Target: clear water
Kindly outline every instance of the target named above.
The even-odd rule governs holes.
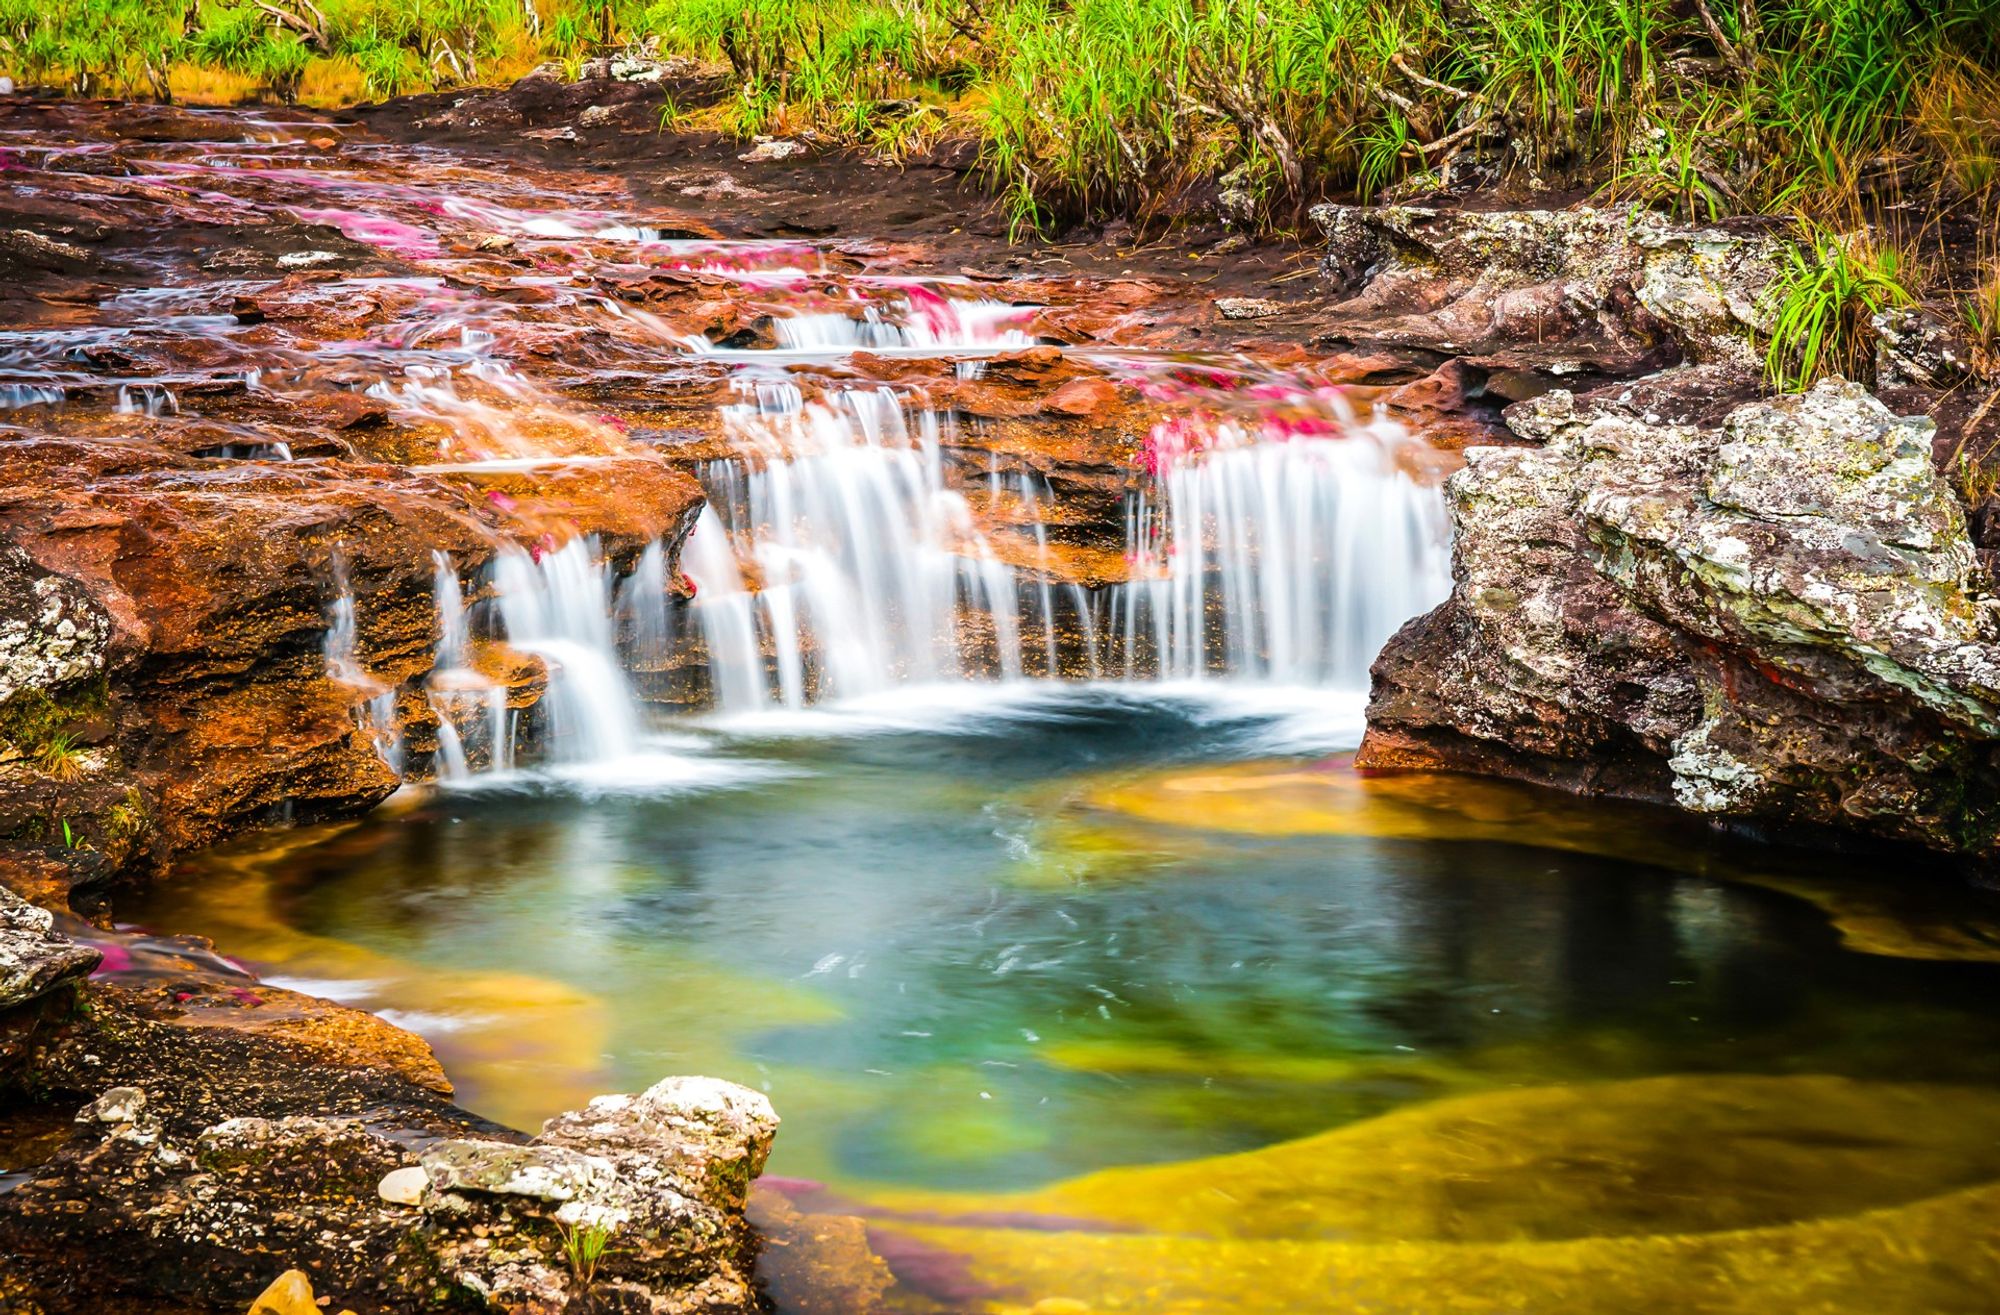
[[[144,922],[207,933],[273,978],[380,1009],[431,1037],[472,1107],[526,1125],[595,1091],[636,1088],[671,1072],[712,1072],[767,1090],[785,1120],[770,1170],[889,1210],[902,1191],[945,1192],[956,1210],[1111,1167],[1186,1162],[1379,1123],[1379,1117],[1548,1089],[1652,1091],[1632,1080],[1680,1075],[1604,1147],[1537,1166],[1531,1197],[1555,1195],[1561,1236],[1633,1231],[1602,1194],[1607,1165],[1667,1199],[1751,1200],[1775,1224],[1944,1195],[2000,1170],[2000,968],[1988,910],[1969,895],[1886,893],[1819,863],[1809,879],[1758,852],[1719,847],[1638,810],[1595,809],[1486,781],[1356,775],[1340,759],[1269,756],[1352,709],[1298,707],[1303,694],[1235,704],[1143,687],[1043,687],[1018,696],[946,690],[887,703],[690,727],[618,781],[553,776],[445,796],[272,853],[224,852],[139,912]],[[1780,1083],[1754,1142],[1646,1182],[1646,1157],[1701,1128],[1748,1074]],[[1915,1089],[1943,1127],[1969,1127],[1945,1161],[1897,1147],[1868,1151],[1838,1190],[1799,1166],[1874,1145],[1872,1094],[1905,1101]],[[904,1254],[899,1300],[957,1300]],[[1041,1225],[982,1261],[997,1271],[1038,1244]],[[1529,1121],[1521,1138],[1568,1136],[1559,1121]],[[1822,1110],[1828,1077],[1860,1080]],[[1488,1201],[1451,1228],[1484,1229]]]

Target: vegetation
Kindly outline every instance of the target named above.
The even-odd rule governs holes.
[[[1765,363],[1770,383],[1781,389],[1802,389],[1830,373],[1865,380],[1872,376],[1873,316],[1883,310],[1915,301],[1906,283],[1906,256],[1894,246],[1875,242],[1863,232],[1845,234],[1807,224],[1807,240],[1789,249],[1774,294],[1777,310]]]
[[[566,1259],[573,1277],[582,1288],[588,1289],[594,1281],[595,1273],[609,1245],[613,1230],[608,1224],[581,1222],[573,1224],[558,1222],[557,1226]]]
[[[34,761],[42,772],[58,780],[67,782],[79,779],[84,771],[84,751],[74,735],[67,733],[56,733],[41,744],[34,754]]]
[[[1275,218],[1321,195],[1373,191],[1439,166],[1492,168],[1659,202],[1691,215],[1821,209],[1855,183],[1923,181],[1969,195],[1992,189],[2000,164],[2000,0],[0,0],[0,58],[17,77],[61,83],[77,91],[219,97],[260,94],[329,102],[516,75],[542,59],[578,60],[594,48],[637,42],[728,70],[731,90],[692,124],[740,134],[811,129],[898,155],[948,134],[976,137],[1020,224],[1091,213],[1151,214],[1228,173]]]

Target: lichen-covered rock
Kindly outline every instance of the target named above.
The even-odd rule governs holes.
[[[322,1292],[361,1309],[401,1312],[478,1306],[512,1315],[556,1315],[587,1299],[614,1300],[609,1309],[664,1315],[757,1311],[751,1276],[755,1245],[735,1178],[711,1169],[724,1162],[753,1175],[767,1153],[776,1122],[762,1096],[707,1079],[673,1079],[638,1097],[599,1097],[591,1115],[563,1115],[566,1144],[508,1141],[503,1135],[435,1137],[440,1125],[473,1121],[423,1101],[401,1107],[393,1100],[353,1112],[241,1115],[200,1126],[134,1087],[106,1091],[79,1115],[77,1139],[0,1206],[0,1241],[58,1264],[29,1274],[85,1289],[242,1307],[283,1263],[311,1272]],[[65,1243],[120,1256],[118,1266],[64,1272],[58,1258]],[[607,1244],[588,1282],[571,1254],[578,1238],[594,1235]]]
[[[1582,407],[1562,391],[1510,408],[1509,425],[1539,447],[1473,449],[1448,486],[1456,530],[1453,597],[1397,634],[1378,661],[1363,765],[1461,767],[1665,802],[1723,818],[1819,824],[1981,857],[1995,857],[2000,803],[2000,613],[1968,538],[1962,510],[1930,464],[1930,421],[1896,417],[1858,386],[1830,380],[1806,394],[1738,407],[1720,428],[1657,422],[1615,402]]]
[[[1323,205],[1311,212],[1328,239],[1325,274],[1356,294],[1333,309],[1329,333],[1350,340],[1444,351],[1511,368],[1534,368],[1556,375],[1629,375],[1681,362],[1730,364],[1748,378],[1755,374],[1754,334],[1768,325],[1767,289],[1776,271],[1777,241],[1765,235],[1682,225],[1640,207],[1474,212],[1405,205],[1370,207]]]
[[[38,998],[66,982],[85,976],[97,967],[102,957],[98,950],[78,945],[54,929],[52,914],[30,905],[0,886],[0,1011],[12,1009]]]
[[[539,1141],[551,1147],[581,1148],[609,1159],[621,1173],[638,1182],[669,1176],[699,1198],[730,1209],[744,1209],[750,1182],[762,1171],[780,1121],[763,1094],[722,1080],[703,1077],[672,1077],[635,1096],[618,1095],[595,1098],[583,1111],[561,1114],[545,1124]]]
[[[111,619],[76,581],[42,570],[20,547],[0,541],[0,706],[26,692],[44,692],[98,675],[105,669],[105,646],[111,636]]]
[[[1891,307],[1872,315],[1871,324],[1876,340],[1876,382],[1879,387],[1906,386],[1945,388],[1961,380],[1970,370],[1970,354],[1958,333],[1941,319],[1920,307]]]

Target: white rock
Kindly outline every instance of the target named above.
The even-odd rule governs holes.
[[[381,1180],[378,1186],[378,1194],[383,1201],[400,1205],[418,1205],[429,1185],[428,1173],[420,1166],[406,1166],[392,1171]]]

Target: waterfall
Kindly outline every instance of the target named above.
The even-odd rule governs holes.
[[[987,299],[946,296],[919,282],[893,281],[905,293],[902,299],[884,304],[855,299],[848,304],[793,312],[771,322],[777,351],[808,355],[842,354],[860,351],[925,355],[951,352],[1020,350],[1036,344],[1024,327],[1040,308]],[[729,351],[696,334],[678,340],[698,354],[750,359],[775,355],[771,350]]]
[[[438,721],[438,759],[435,770],[439,781],[464,782],[475,773],[473,754],[484,750],[486,771],[505,772],[513,764],[507,688],[474,669],[467,610],[457,573],[449,555],[435,550],[433,595],[439,621],[439,638],[433,670],[426,687],[426,698]]]
[[[1021,675],[1018,590],[1014,572],[996,557],[961,494],[947,485],[938,413],[924,408],[912,416],[889,388],[843,391],[827,402],[801,403],[795,386],[765,382],[745,386],[752,400],[727,408],[725,421],[750,464],[726,463],[708,473],[712,512],[703,514],[685,561],[698,590],[694,610],[707,645],[717,701],[727,711],[752,711],[774,704],[796,708],[812,693],[822,699],[876,693],[894,685],[988,674],[1009,678]],[[761,584],[752,595],[741,562],[747,560]],[[775,688],[762,655],[769,645]]]
[[[1397,437],[1363,429],[1339,438],[1256,436],[1224,427],[1206,448],[1174,459],[1160,478],[1158,507],[1136,501],[1129,532],[1141,573],[1113,603],[1124,616],[1128,675],[1135,650],[1149,638],[1159,676],[1185,679],[1219,675],[1279,684],[1365,690],[1370,662],[1396,627],[1442,600],[1450,588],[1443,505],[1439,495],[1395,467]]]
[[[548,672],[548,685],[541,704],[547,718],[548,758],[559,763],[582,763],[630,756],[637,748],[640,726],[638,705],[621,664],[614,632],[610,570],[598,556],[594,539],[583,538],[533,556],[519,548],[504,548],[495,562],[495,589],[509,646],[542,657]]]
[[[336,594],[328,610],[328,627],[322,643],[325,672],[331,680],[363,693],[364,699],[355,709],[356,721],[384,762],[400,775],[402,764],[402,737],[396,721],[395,689],[376,679],[361,665],[358,655],[358,615],[345,557],[336,550],[330,563]]]

